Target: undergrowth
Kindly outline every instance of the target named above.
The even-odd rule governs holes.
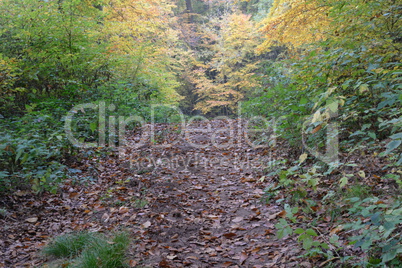
[[[102,234],[96,233],[83,232],[79,233],[68,234],[57,237],[43,249],[42,253],[46,256],[53,258],[53,260],[47,264],[50,266],[55,265],[63,267],[88,268],[95,267],[113,268],[128,267],[126,256],[126,252],[130,242],[128,235],[125,233],[118,233],[111,237],[108,237]]]
[[[393,164],[385,165],[384,169],[391,169],[387,176],[367,175],[358,164],[340,164],[333,166],[308,160],[302,159],[291,163],[278,162],[273,172],[266,174],[273,178],[271,182],[265,189],[263,200],[267,203],[274,203],[284,208],[281,217],[275,226],[277,230],[276,234],[278,238],[294,237],[305,251],[301,257],[325,263],[324,267],[331,267],[336,264],[346,267],[402,267],[402,227],[402,204],[399,196],[400,190],[400,171],[397,167],[391,168]]]

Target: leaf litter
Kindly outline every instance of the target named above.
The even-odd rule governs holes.
[[[295,237],[280,240],[275,237],[275,222],[286,215],[285,211],[274,203],[263,203],[264,189],[270,181],[263,164],[273,160],[289,159],[292,153],[288,145],[253,149],[243,139],[238,139],[230,146],[226,146],[230,140],[229,133],[220,132],[214,146],[211,141],[211,133],[204,132],[192,133],[186,137],[180,136],[175,125],[157,124],[154,128],[162,134],[161,140],[153,141],[142,132],[133,132],[128,138],[128,145],[122,151],[112,150],[103,155],[102,149],[95,149],[86,157],[81,156],[68,164],[71,168],[80,170],[79,176],[67,178],[57,195],[47,193],[37,196],[27,191],[19,191],[12,195],[2,197],[3,206],[7,209],[7,214],[0,217],[1,232],[0,237],[0,264],[4,267],[32,267],[42,265],[46,260],[39,255],[40,248],[47,244],[52,237],[75,231],[87,230],[95,232],[107,232],[123,229],[129,232],[133,241],[128,254],[130,266],[154,267],[290,267],[299,264],[302,250]],[[211,121],[212,130],[225,127],[227,123],[222,120]],[[323,222],[329,233],[341,233],[341,228]],[[236,128],[238,122],[232,122],[236,133],[243,129]],[[314,267],[308,262],[304,262],[303,267]],[[140,140],[147,142],[137,146]]]

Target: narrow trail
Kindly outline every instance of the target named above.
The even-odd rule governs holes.
[[[270,178],[263,177],[263,171],[271,160],[288,158],[285,147],[254,148],[247,143],[243,128],[238,126],[239,121],[215,120],[192,127],[204,130],[182,133],[179,125],[169,124],[156,124],[152,129],[149,125],[142,130],[127,135],[127,145],[111,154],[105,154],[95,149],[83,152],[84,157],[74,160],[70,165],[74,172],[67,180],[59,195],[45,194],[39,197],[20,190],[6,201],[9,215],[0,219],[4,232],[0,233],[1,255],[4,267],[35,267],[46,261],[38,256],[38,252],[52,237],[73,231],[84,230],[104,232],[126,230],[133,240],[129,252],[130,266],[135,267],[291,267],[297,266],[300,250],[293,239],[276,240],[274,225],[283,209],[263,203],[264,189],[269,183]],[[312,267],[307,263],[304,267]]]
[[[263,201],[263,190],[267,185],[262,173],[269,161],[282,157],[272,148],[262,148],[254,149],[245,140],[245,136],[240,134],[237,121],[228,122],[219,120],[210,122],[211,129],[207,132],[192,133],[186,137],[179,139],[173,135],[162,135],[165,140],[156,142],[153,146],[143,146],[139,149],[129,149],[123,154],[129,161],[131,170],[140,173],[148,167],[147,163],[154,168],[149,174],[135,176],[147,190],[146,198],[150,205],[136,215],[137,224],[132,231],[139,243],[132,249],[137,259],[145,266],[160,267],[288,267],[297,265],[296,257],[299,252],[294,242],[283,245],[283,241],[276,241],[274,237],[274,220],[282,210],[278,207],[265,205]],[[159,125],[155,133],[164,133],[166,126]],[[138,145],[138,136],[132,136],[131,145]],[[205,124],[197,127],[205,131],[209,128]],[[161,145],[168,145],[178,142],[171,147],[161,148]]]

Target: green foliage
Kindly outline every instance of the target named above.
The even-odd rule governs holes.
[[[298,212],[298,207],[291,208],[287,203],[285,206],[286,218],[281,218],[275,226],[277,230],[276,234],[279,239],[284,238],[293,234],[297,235],[297,240],[301,245],[306,252],[303,256],[311,257],[315,257],[319,255],[323,256],[329,259],[334,258],[332,257],[338,253],[335,251],[340,249],[339,237],[336,235],[332,235],[327,241],[325,238],[323,243],[317,239],[322,235],[318,233],[312,225],[306,228],[301,228],[296,226],[300,226],[301,222],[298,221],[294,214]],[[288,217],[289,221],[286,219]]]
[[[58,237],[43,249],[43,254],[57,258],[67,258],[62,265],[67,265],[70,267],[95,267],[105,267],[109,268],[116,267],[128,267],[126,260],[125,254],[130,241],[126,233],[119,233],[111,238],[105,236],[97,233],[81,232],[83,233],[69,234]]]
[[[402,222],[402,207],[400,201],[392,201],[392,205],[382,202],[377,198],[371,198],[361,199],[356,197],[349,200],[352,205],[349,211],[353,215],[358,217],[358,220],[345,225],[344,227],[358,232],[357,235],[350,238],[355,247],[359,247],[367,253],[367,258],[362,261],[362,265],[370,265],[377,264],[382,267],[395,265],[400,266],[402,263],[402,242],[400,226]]]
[[[278,120],[277,128],[280,136],[285,138],[295,145],[303,139],[307,145],[321,151],[325,146],[324,141],[331,123],[336,123],[341,137],[349,140],[348,147],[365,143],[375,144],[379,142],[386,142],[384,155],[397,156],[397,160],[400,164],[402,160],[399,132],[401,132],[401,73],[400,52],[402,48],[399,36],[401,29],[400,8],[394,1],[372,1],[354,0],[352,1],[323,1],[319,3],[327,7],[332,22],[328,29],[324,40],[310,45],[304,45],[297,53],[275,62],[266,61],[262,62],[259,74],[263,87],[249,96],[249,101],[243,105],[243,112],[249,115],[261,115]],[[385,141],[390,137],[392,141]]]
[[[70,95],[73,91],[77,91],[101,84],[108,79],[107,61],[104,56],[105,44],[99,40],[102,15],[100,10],[95,7],[100,1],[36,1],[1,1],[0,8],[1,15],[0,23],[4,26],[0,32],[0,61],[7,63],[1,70],[3,80],[1,88],[1,94],[12,100],[12,104],[19,106],[29,102],[30,98],[45,95],[50,95],[62,97],[67,87]],[[12,108],[8,104],[5,108]],[[6,113],[6,109],[0,111]]]
[[[77,151],[67,139],[64,131],[62,118],[70,108],[71,104],[67,102],[55,99],[44,99],[40,102],[25,106],[25,115],[0,119],[0,184],[0,193],[12,191],[18,188],[32,188],[36,193],[40,193],[44,191],[56,192],[59,184],[65,176],[66,168],[62,163],[64,158],[68,155],[74,154]]]
[[[281,62],[280,64],[266,61],[260,64],[259,75],[259,79],[262,87],[248,94],[249,100],[242,104],[242,113],[247,116],[263,116],[274,120],[276,131],[278,136],[288,139],[293,144],[300,142],[302,125],[301,119],[310,113],[311,108],[309,108],[308,97],[304,92],[298,92],[291,82],[285,63]]]
[[[5,148],[0,157],[2,164],[1,168],[4,169],[0,174],[0,192],[6,192],[11,191],[17,188],[23,188],[31,186],[35,193],[39,193],[45,190],[53,193],[57,193],[58,185],[64,177],[64,166],[51,159],[56,155],[44,146],[39,147],[32,144],[38,140],[32,140],[28,141],[23,139],[13,139],[8,136],[4,136],[0,141],[4,142],[1,149]]]

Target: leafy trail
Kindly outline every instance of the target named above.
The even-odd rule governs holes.
[[[244,144],[226,149],[220,149],[210,145],[203,149],[193,148],[188,142],[199,144],[208,144],[212,134],[205,133],[191,136],[189,141],[184,140],[171,148],[160,150],[149,147],[142,150],[144,154],[165,162],[146,178],[145,184],[148,191],[147,199],[149,208],[138,214],[137,219],[142,225],[134,231],[139,242],[135,251],[139,254],[139,259],[149,266],[174,267],[190,266],[197,267],[228,267],[232,265],[251,266],[272,264],[276,263],[280,256],[287,255],[288,258],[297,255],[298,251],[289,244],[285,247],[272,239],[273,229],[273,222],[271,221],[280,210],[276,207],[264,206],[261,202],[264,184],[257,181],[262,175],[261,161],[268,158],[268,152],[263,150],[253,150]],[[228,141],[228,132],[219,136],[219,147]],[[214,121],[212,130],[225,127],[225,121]],[[180,160],[188,161],[190,165],[182,164]],[[140,156],[135,155],[134,159],[141,160]],[[269,152],[277,157],[275,152]],[[289,252],[291,248],[296,250]]]
[[[0,220],[4,230],[1,235],[3,251],[3,260],[6,266],[14,265],[19,266],[24,264],[37,265],[42,262],[36,256],[37,248],[44,245],[50,237],[74,230],[104,231],[121,228],[129,230],[135,242],[131,253],[132,264],[138,263],[155,267],[159,263],[162,267],[190,265],[205,266],[211,265],[226,266],[233,264],[249,265],[275,262],[284,254],[289,255],[288,248],[272,240],[273,224],[272,220],[279,211],[279,207],[272,207],[261,205],[264,183],[257,181],[261,176],[261,161],[268,156],[266,150],[254,150],[243,144],[231,149],[220,149],[212,146],[209,133],[200,133],[204,135],[191,135],[192,142],[199,144],[206,143],[211,145],[201,150],[182,142],[170,148],[161,149],[149,143],[138,149],[127,147],[123,158],[115,153],[111,155],[102,155],[101,151],[87,151],[88,157],[71,164],[73,175],[66,183],[60,196],[45,194],[39,198],[20,191],[10,197],[7,203],[7,215]],[[166,125],[157,125],[155,133],[165,133],[173,127]],[[222,133],[217,141],[222,145],[228,133]],[[135,143],[141,133],[131,136],[130,142]],[[213,128],[225,126],[224,122],[216,121]],[[278,157],[284,157],[285,152],[281,152],[282,156],[277,156],[273,150],[269,153]],[[174,139],[177,132],[170,134],[170,138]],[[296,250],[290,255],[297,255]]]
[[[130,266],[146,267],[292,267],[299,264],[306,268],[329,263],[322,258],[297,258],[305,253],[300,242],[306,242],[295,235],[285,235],[285,239],[278,239],[276,235],[278,230],[283,232],[290,227],[274,228],[279,219],[283,224],[285,217],[291,218],[289,210],[276,200],[281,198],[286,200],[286,194],[296,194],[285,189],[268,203],[263,200],[269,197],[266,188],[277,176],[264,176],[268,171],[279,172],[280,168],[267,166],[268,161],[279,162],[293,157],[291,150],[282,143],[268,149],[254,149],[246,143],[243,137],[239,145],[237,137],[232,147],[221,148],[229,141],[229,133],[218,130],[228,126],[228,122],[221,120],[212,121],[212,132],[219,133],[214,139],[217,146],[211,144],[212,133],[205,132],[191,133],[188,138],[178,137],[179,127],[173,124],[156,124],[154,137],[147,136],[148,130],[132,133],[128,140],[128,146],[122,151],[89,150],[82,153],[82,157],[70,163],[70,177],[62,188],[60,195],[51,195],[46,193],[39,197],[20,191],[8,197],[4,204],[6,210],[0,220],[3,230],[0,235],[0,245],[2,249],[2,262],[5,267],[36,266],[46,261],[38,256],[38,250],[52,237],[75,230],[86,230],[104,232],[121,229],[129,232],[133,241],[129,254]],[[335,219],[325,215],[325,208],[321,206],[322,192],[313,193],[316,203],[312,210],[318,215],[314,234],[340,233]],[[306,230],[306,213],[295,213],[295,226]],[[325,180],[326,192],[331,188],[331,180]],[[239,121],[233,120],[232,125],[236,134]],[[179,141],[170,148],[161,148],[161,145],[173,143]],[[189,143],[207,146],[204,148],[196,148]],[[306,202],[302,195],[296,202]],[[147,141],[140,147],[136,148],[140,141]],[[350,252],[352,246],[344,246],[346,250]],[[347,245],[347,240],[341,240],[341,244]],[[297,190],[297,186],[288,187]]]

